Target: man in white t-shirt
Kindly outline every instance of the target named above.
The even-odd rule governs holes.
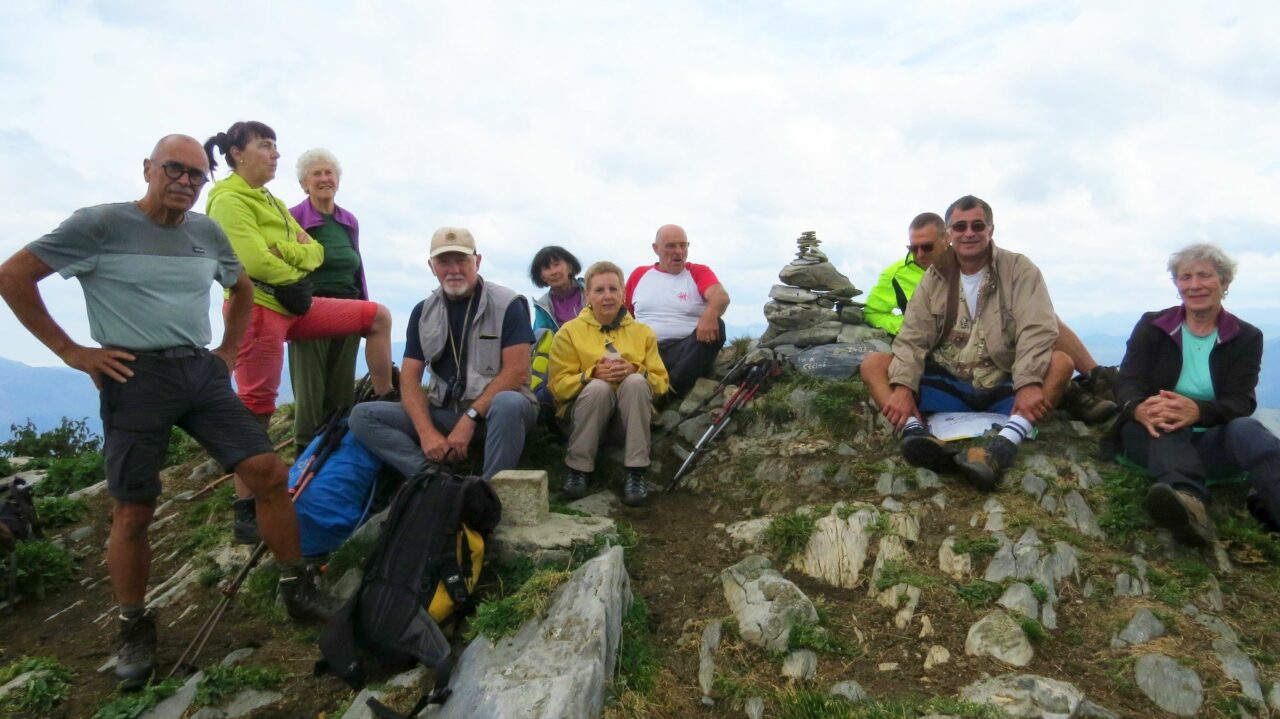
[[[636,268],[626,282],[626,306],[636,320],[652,328],[659,342],[659,353],[670,376],[672,392],[677,396],[685,395],[698,378],[709,373],[725,340],[725,327],[721,318],[730,303],[729,295],[708,266],[686,262],[689,244],[685,231],[677,225],[664,225],[658,229],[652,246],[659,259],[657,263]]]

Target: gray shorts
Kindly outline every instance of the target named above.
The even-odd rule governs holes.
[[[180,348],[155,352],[132,352],[138,359],[126,363],[135,374],[125,384],[104,378],[100,401],[108,491],[112,497],[125,502],[148,503],[161,493],[159,473],[163,467],[172,427],[177,425],[198,441],[213,459],[231,471],[246,458],[274,451],[268,435],[233,391],[225,362],[204,348]]]

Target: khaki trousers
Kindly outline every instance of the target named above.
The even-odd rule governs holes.
[[[596,455],[602,439],[608,439],[623,444],[625,451],[624,465],[628,468],[646,468],[650,463],[650,424],[652,413],[652,391],[646,379],[638,373],[627,376],[615,389],[610,383],[597,379],[591,380],[581,391],[570,407],[568,414],[571,428],[565,463],[569,468],[583,472],[594,472]]]

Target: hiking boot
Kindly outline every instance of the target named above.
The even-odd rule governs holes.
[[[1245,499],[1245,506],[1248,512],[1261,524],[1269,531],[1275,533],[1280,533],[1280,524],[1278,524],[1276,518],[1271,517],[1261,501],[1256,490],[1250,490]]]
[[[236,543],[250,545],[257,545],[261,540],[256,517],[256,503],[254,498],[250,497],[234,500],[233,505],[234,516],[233,527],[233,538]]]
[[[648,486],[645,478],[646,472],[642,469],[629,469],[626,472],[624,483],[622,503],[631,507],[641,506],[646,502],[648,494]]]
[[[589,477],[587,473],[569,468],[563,485],[562,494],[565,498],[572,500],[580,499],[586,495]]]
[[[287,571],[279,580],[280,593],[290,619],[299,623],[323,623],[338,610],[338,601],[318,588],[314,572],[304,567],[300,567],[296,574],[290,575]]]
[[[1169,530],[1177,542],[1188,546],[1203,547],[1212,546],[1216,539],[1214,524],[1201,500],[1186,492],[1177,490],[1169,484],[1157,483],[1151,487],[1146,496],[1145,507],[1148,513],[1157,525]]]
[[[962,454],[956,456],[954,461],[960,472],[969,483],[976,488],[985,491],[994,491],[998,486],[1003,472],[1012,464],[1017,452],[1017,446],[1007,439],[998,435],[988,440],[983,447],[970,447]]]
[[[1086,389],[1095,396],[1104,399],[1115,400],[1114,388],[1118,382],[1118,367],[1097,365],[1088,374],[1084,382]]]
[[[941,472],[951,467],[957,450],[931,434],[925,425],[915,425],[903,430],[900,448],[904,459],[913,466],[927,468],[937,472]]]
[[[157,636],[154,611],[148,609],[136,616],[128,619],[122,617],[120,628],[121,644],[116,654],[115,674],[120,681],[120,688],[124,690],[134,690],[143,688],[155,669]]]
[[[1115,402],[1098,396],[1089,391],[1082,382],[1072,380],[1067,383],[1062,404],[1072,418],[1088,424],[1094,424],[1105,421],[1117,413],[1119,409]]]

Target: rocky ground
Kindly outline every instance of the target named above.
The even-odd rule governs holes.
[[[1221,487],[1215,513],[1224,542],[1204,555],[1178,548],[1146,522],[1139,508],[1146,481],[1131,471],[1095,461],[1096,431],[1058,417],[1044,425],[995,494],[978,493],[953,478],[904,466],[855,381],[822,381],[792,372],[745,410],[676,494],[655,493],[648,507],[632,510],[609,500],[622,471],[606,461],[592,487],[603,493],[558,512],[606,514],[619,524],[611,537],[548,558],[552,570],[574,570],[609,544],[621,544],[630,591],[648,611],[637,627],[603,609],[602,662],[617,668],[603,712],[606,717],[754,717],[1076,716],[1280,716],[1280,544],[1240,510],[1241,487]],[[75,558],[73,579],[38,596],[32,591],[0,616],[0,668],[35,670],[13,678],[0,716],[128,717],[108,670],[115,629],[102,554],[109,518],[106,497],[87,495],[88,515],[51,532]],[[312,678],[316,631],[289,625],[272,595],[274,575],[268,565],[253,574],[197,663],[205,673],[193,682],[190,667],[175,674],[198,701],[173,716],[344,717],[357,695],[333,678]],[[165,473],[166,494],[152,534],[156,544],[150,600],[161,609],[161,672],[166,674],[219,596],[217,586],[243,560],[246,550],[229,545],[230,506],[226,488],[194,497],[218,473],[195,451]],[[484,587],[495,606],[548,572],[521,565],[489,568]],[[687,436],[698,435],[696,420],[661,442],[654,479],[671,476]],[[532,446],[525,466],[549,469],[553,494],[560,478],[559,447],[541,435]],[[374,687],[403,710],[416,695],[412,676]],[[331,561],[328,582],[337,584],[356,560],[351,551]],[[552,582],[550,597],[537,608],[548,617],[565,613]],[[33,690],[41,706],[9,701]],[[61,669],[38,666],[33,657],[51,657]]]

